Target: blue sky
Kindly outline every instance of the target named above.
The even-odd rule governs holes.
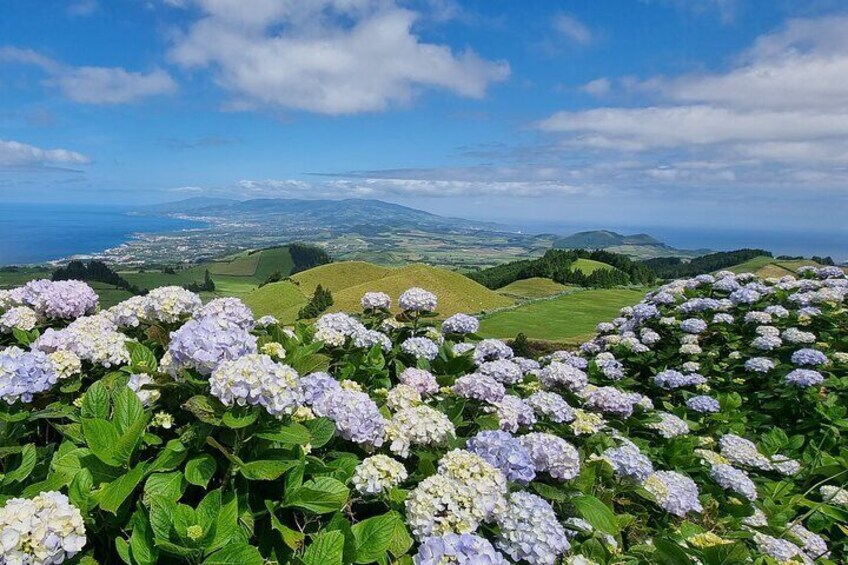
[[[0,201],[136,204],[196,196],[378,198],[457,216],[590,227],[651,226],[845,231],[848,190],[848,13],[841,1],[739,0],[478,1],[324,0],[289,2],[273,0],[5,0],[0,6]]]

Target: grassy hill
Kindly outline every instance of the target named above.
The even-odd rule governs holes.
[[[766,256],[758,256],[727,269],[735,273],[751,272],[763,277],[780,277],[788,275],[795,275],[797,269],[803,266],[810,266],[821,267],[822,265],[810,259],[786,259],[782,260]]]
[[[565,292],[576,287],[559,284],[547,278],[535,277],[513,282],[497,290],[498,293],[508,297],[522,299],[535,299],[548,297]]]
[[[620,308],[637,303],[644,295],[645,289],[596,289],[577,291],[547,300],[540,300],[493,313],[482,320],[480,334],[485,337],[512,338],[522,331],[530,339],[571,343],[577,344],[588,339],[593,335],[597,323],[616,317]]]
[[[515,300],[488,289],[459,273],[440,268],[418,264],[393,269],[357,261],[324,265],[293,275],[290,281],[269,284],[242,297],[258,317],[270,313],[285,322],[293,322],[298,310],[305,304],[319,283],[333,292],[334,304],[328,311],[359,311],[361,298],[367,291],[382,291],[392,296],[395,305],[400,294],[410,287],[419,286],[437,294],[439,298],[439,313],[446,316],[459,312],[475,313],[513,305]]]
[[[611,265],[598,261],[590,259],[578,258],[572,265],[573,269],[583,272],[583,274],[588,275],[599,269],[615,269]]]

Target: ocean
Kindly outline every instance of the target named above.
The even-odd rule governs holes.
[[[0,265],[37,263],[79,254],[95,253],[127,242],[136,232],[171,232],[203,225],[196,222],[159,217],[130,215],[130,208],[113,206],[0,203]]]

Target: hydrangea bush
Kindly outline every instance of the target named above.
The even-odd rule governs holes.
[[[403,312],[391,315],[392,296],[366,293],[361,314],[328,314],[314,322],[284,328],[271,318],[257,320],[238,299],[218,299],[204,305],[196,294],[171,286],[100,311],[92,290],[79,281],[36,281],[0,295],[0,564],[123,563],[130,565],[185,563],[216,565],[485,564],[839,564],[848,561],[848,317],[845,306],[848,282],[841,270],[804,268],[797,275],[768,280],[726,272],[668,283],[598,328],[599,336],[574,351],[561,351],[537,360],[517,357],[505,342],[477,337],[478,320],[459,314],[438,323],[436,295],[417,287],[396,298]]]

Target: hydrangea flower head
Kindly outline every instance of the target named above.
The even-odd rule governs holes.
[[[413,287],[402,293],[399,299],[399,305],[402,310],[414,312],[432,312],[436,310],[438,302],[436,295],[419,287]]]

